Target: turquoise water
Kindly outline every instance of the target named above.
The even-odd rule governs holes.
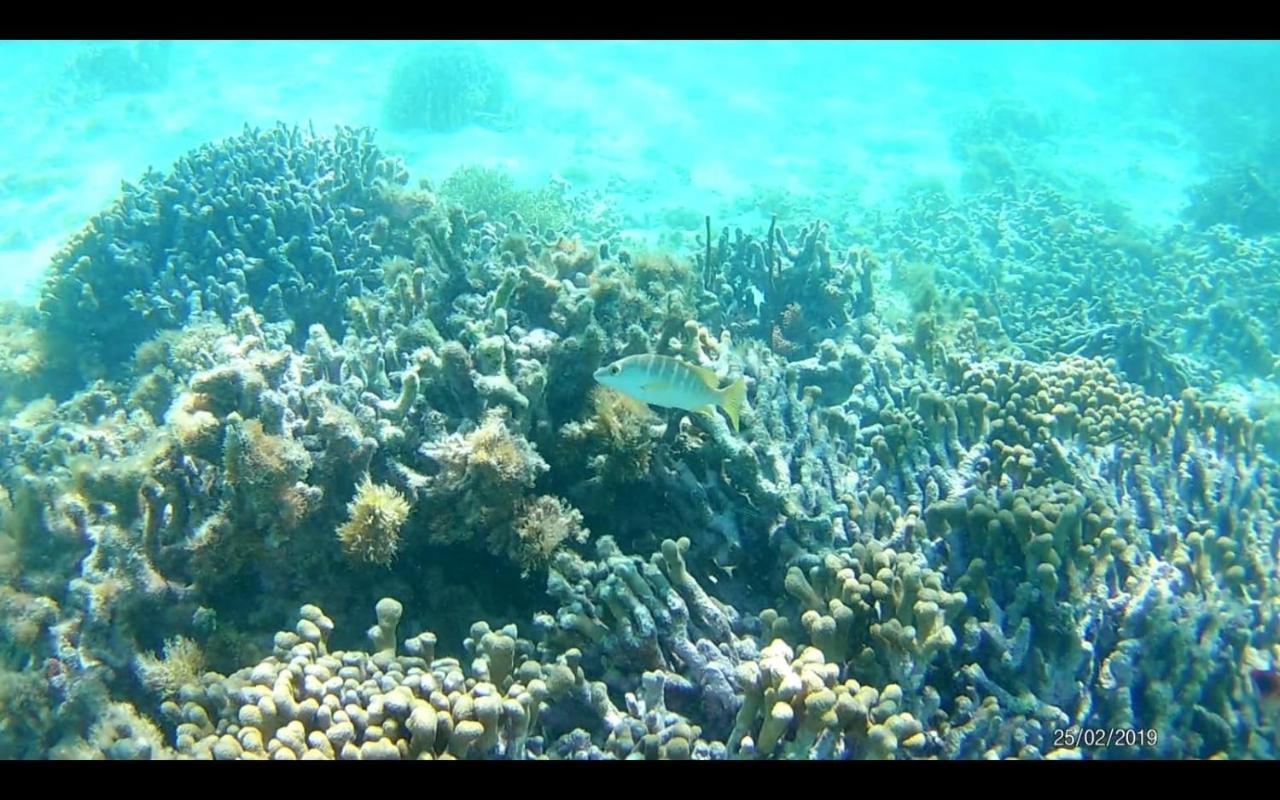
[[[912,758],[1276,758],[1280,536],[1280,111],[1280,46],[1270,42],[194,42],[10,42],[0,49],[0,355],[0,610],[0,755],[7,757]],[[630,400],[598,390],[592,372],[645,351],[681,362],[634,384]],[[748,389],[740,426],[721,394],[742,377]],[[677,374],[689,402],[642,388]]]
[[[520,128],[500,133],[479,127],[431,137],[383,130],[378,140],[387,151],[403,157],[414,177],[442,179],[461,164],[502,166],[524,181],[536,182],[567,170],[598,185],[615,175],[640,182],[662,198],[634,212],[724,203],[764,185],[799,192],[856,190],[859,203],[892,205],[895,192],[914,179],[937,179],[956,189],[963,169],[949,143],[958,125],[993,102],[1021,102],[1055,128],[1039,156],[1060,178],[1125,201],[1142,220],[1165,225],[1178,215],[1189,187],[1204,176],[1206,152],[1195,136],[1193,105],[1231,75],[1259,82],[1252,102],[1265,105],[1267,70],[1274,81],[1274,55],[1266,43],[717,42],[482,42],[481,47],[508,71],[523,119]],[[383,106],[395,60],[417,45],[395,42],[179,42],[171,45],[165,83],[149,91],[114,91],[93,86],[77,94],[69,68],[92,44],[16,42],[5,47],[6,132],[3,250],[7,292],[30,298],[45,260],[66,236],[149,166],[162,170],[190,148],[237,133],[243,125],[313,122],[320,131],[338,124],[384,126]],[[1243,71],[1231,70],[1230,58],[1243,60]],[[1169,107],[1184,93],[1186,109]]]

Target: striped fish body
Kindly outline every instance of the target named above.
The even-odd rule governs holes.
[[[645,354],[626,357],[596,371],[594,377],[600,383],[636,399],[654,405],[701,413],[712,413],[715,406],[723,407],[733,426],[737,431],[739,411],[745,399],[745,379],[741,378],[725,390],[718,388],[719,379],[713,371],[672,357]]]

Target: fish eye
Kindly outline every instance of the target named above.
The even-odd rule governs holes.
[[[613,365],[610,369],[611,374],[616,375],[620,373],[620,367],[617,365]]]

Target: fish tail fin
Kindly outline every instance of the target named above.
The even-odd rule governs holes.
[[[720,404],[729,418],[735,432],[739,431],[739,415],[746,398],[746,384],[745,377],[740,377],[737,381],[722,391],[720,400]]]

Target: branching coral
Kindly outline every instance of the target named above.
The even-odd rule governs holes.
[[[514,215],[536,231],[544,230],[560,231],[569,224],[572,209],[562,185],[548,184],[534,190],[520,188],[509,174],[497,169],[474,165],[460,167],[440,185],[440,196],[473,212],[483,212],[493,219],[505,220]],[[507,241],[507,247],[517,256],[529,245],[521,238],[514,238]]]
[[[136,346],[161,330],[178,328],[211,312],[226,321],[252,304],[272,323],[290,317],[300,337],[317,321],[342,332],[346,297],[360,295],[365,282],[377,282],[381,253],[378,210],[391,210],[383,185],[404,183],[408,177],[401,163],[380,156],[370,141],[371,131],[340,128],[332,139],[282,125],[264,132],[247,126],[242,135],[187,153],[167,176],[151,171],[137,185],[127,184],[119,201],[92,221],[56,255],[38,305],[45,321],[50,366],[57,366],[58,391],[71,391],[77,378],[117,374]]]
[[[629,250],[625,237],[581,222],[576,201],[552,204],[574,231],[531,210],[481,208],[486,201],[534,202],[488,172],[461,175],[489,200],[438,202],[429,189],[402,191],[403,172],[349,130],[330,143],[286,128],[210,147],[147,179],[59,255],[34,328],[50,342],[63,398],[32,402],[0,428],[0,518],[5,529],[2,652],[42,679],[58,727],[95,733],[83,752],[126,757],[168,754],[120,697],[145,687],[160,695],[164,734],[182,756],[276,758],[1116,757],[1131,749],[1055,750],[1051,733],[1074,725],[1160,728],[1160,756],[1275,755],[1245,668],[1272,670],[1275,649],[1280,472],[1259,446],[1274,441],[1269,407],[1173,389],[1207,379],[1181,356],[1220,353],[1223,371],[1275,371],[1268,319],[1275,244],[1222,229],[1174,231],[1169,249],[1057,194],[1010,190],[963,204],[916,192],[901,215],[868,220],[855,249],[835,247],[840,226],[811,223],[792,238],[776,223],[763,239],[727,230],[689,257]],[[591,373],[609,358],[656,351],[746,378],[752,405],[738,433],[719,418],[664,414],[595,388]],[[331,650],[330,634],[380,581],[410,597],[379,602],[372,653]],[[479,618],[455,658],[428,633],[399,641],[399,631],[428,615],[449,640]],[[217,668],[257,664],[228,677],[179,666],[197,640]],[[308,594],[334,614],[308,604],[269,649],[269,628]],[[1184,329],[1163,321],[1171,306],[1203,308]],[[1218,328],[1240,332],[1238,354],[1213,343]],[[1155,299],[1152,320],[1130,317],[1145,292]],[[520,639],[514,623],[533,615],[537,642]],[[1171,280],[1188,264],[1214,279]],[[137,656],[166,638],[165,656]],[[897,275],[882,286],[881,256]],[[1222,295],[1237,280],[1247,298]]]

